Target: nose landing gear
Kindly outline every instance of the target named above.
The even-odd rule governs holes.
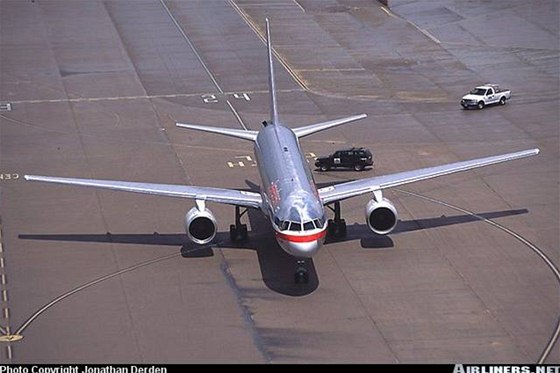
[[[302,259],[297,261],[298,268],[297,266],[296,271],[294,277],[294,282],[297,284],[307,284],[309,281],[309,276],[308,271],[305,267],[305,260]]]

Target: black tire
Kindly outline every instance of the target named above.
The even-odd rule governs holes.
[[[358,172],[362,171],[364,167],[363,165],[358,163],[359,164],[355,164],[353,168],[354,168],[354,170]]]
[[[334,239],[337,239],[346,237],[347,231],[347,229],[345,219],[341,219],[337,222],[336,223],[333,219],[329,219],[328,221],[328,225],[327,232],[330,237]]]
[[[294,282],[297,284],[307,284],[309,281],[309,276],[306,270],[304,269],[302,270],[298,270],[294,275]]]
[[[230,241],[233,243],[240,243],[248,240],[248,233],[247,226],[246,224],[242,224],[238,227],[237,228],[234,224],[230,225]]]
[[[329,171],[330,167],[326,165],[321,165],[319,168],[320,171],[323,172]]]
[[[485,107],[485,103],[483,101],[479,101],[477,105],[477,107],[480,111],[481,110]]]
[[[500,99],[499,103],[501,104],[499,105],[505,105],[506,103],[506,99],[503,95]]]
[[[347,236],[347,226],[345,220],[346,219],[341,219],[339,225],[339,229],[338,236],[339,238],[343,238]]]

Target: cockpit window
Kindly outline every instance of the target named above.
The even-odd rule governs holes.
[[[285,231],[287,230],[296,232],[307,231],[317,229],[323,229],[326,219],[324,215],[320,217],[312,220],[303,221],[289,218],[286,220],[281,220],[275,217],[274,220],[275,225],[279,228],[280,231]],[[298,214],[297,219],[302,215]]]
[[[315,229],[314,225],[312,221],[307,221],[309,222],[305,222],[303,226],[304,228],[304,230],[310,230]]]
[[[290,225],[289,230],[292,231],[301,231],[301,223],[291,222]]]

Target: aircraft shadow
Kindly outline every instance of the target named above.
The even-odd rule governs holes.
[[[319,287],[319,279],[312,258],[306,259],[305,264],[309,277],[309,282],[306,284],[296,284],[294,281],[294,276],[297,265],[297,259],[284,251],[278,244],[275,238],[274,232],[269,222],[262,213],[256,210],[249,209],[248,216],[252,232],[259,232],[259,238],[253,242],[257,255],[263,280],[266,286],[273,291],[286,295],[293,296],[301,296],[309,294]]]
[[[256,251],[263,280],[266,286],[273,291],[290,296],[302,296],[312,293],[319,285],[319,279],[312,259],[308,259],[305,265],[309,275],[309,284],[294,284],[294,274],[297,263],[295,258],[284,252],[276,242],[273,231],[267,219],[257,210],[249,209],[248,216],[251,228],[248,242],[240,244],[230,242],[229,232],[218,232],[213,244],[204,246],[198,246],[190,242],[186,234],[161,234],[157,232],[150,234],[116,234],[108,232],[103,234],[20,234],[18,238],[24,240],[34,240],[125,244],[164,246],[176,246],[181,247],[181,254],[185,258],[214,256],[212,246],[228,250],[245,249]],[[475,222],[481,220],[475,216],[465,214],[410,220],[401,220],[391,235],[403,233]],[[347,236],[340,239],[327,238],[325,244],[359,240],[362,248],[369,249],[386,249],[394,247],[394,243],[390,237],[377,235],[371,232],[366,224],[357,224],[347,225]],[[527,209],[517,209],[482,213],[476,214],[485,219],[492,219],[529,213]]]

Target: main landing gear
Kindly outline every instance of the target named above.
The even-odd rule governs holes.
[[[297,262],[298,267],[297,268],[294,277],[294,282],[297,284],[307,284],[309,281],[309,275],[307,270],[304,265],[305,265],[305,260],[300,258]]]
[[[247,240],[248,236],[247,229],[247,224],[241,224],[241,217],[248,212],[248,208],[245,208],[242,212],[240,206],[235,206],[235,224],[230,224],[230,240],[235,243],[243,242]]]
[[[334,202],[332,207],[328,205],[326,206],[334,212],[334,219],[329,219],[328,222],[327,232],[330,237],[335,238],[341,238],[345,237],[347,232],[345,219],[341,219],[340,206],[340,202]]]

